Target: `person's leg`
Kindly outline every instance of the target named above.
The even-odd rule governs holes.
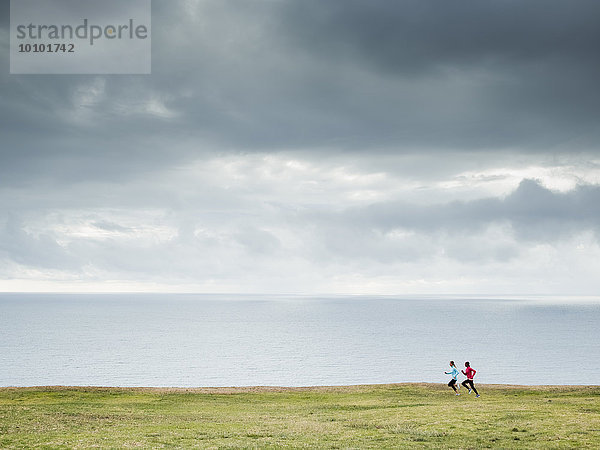
[[[456,393],[457,391],[456,384],[456,380],[452,379],[448,384],[448,386],[452,388]]]
[[[471,381],[471,387],[474,392],[477,396],[479,395],[478,392],[474,386],[473,381]]]
[[[470,391],[470,388],[468,384],[471,381],[467,379],[468,380],[465,380],[461,383],[464,387]]]

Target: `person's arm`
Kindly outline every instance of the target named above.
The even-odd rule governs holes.
[[[472,371],[473,377],[475,375],[477,371],[475,369],[471,369]]]
[[[461,370],[462,374],[466,376],[467,375],[464,370]]]

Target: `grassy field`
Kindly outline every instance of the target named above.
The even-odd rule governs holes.
[[[463,448],[500,447],[541,448],[600,447],[600,387],[540,387],[480,386],[481,399],[465,393],[456,398],[445,385],[392,385],[304,388],[137,389],[117,388],[0,388],[0,448],[44,447],[48,448],[131,447],[206,447],[210,448],[251,447],[389,448],[394,447]]]

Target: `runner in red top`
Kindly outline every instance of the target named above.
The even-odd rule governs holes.
[[[465,361],[465,365],[466,369],[461,372],[468,378],[461,383],[464,387],[468,389],[468,393],[471,393],[471,389],[472,390],[476,393],[476,397],[480,397],[479,393],[478,392],[474,386],[473,378],[476,374],[476,370],[470,367],[470,363]]]

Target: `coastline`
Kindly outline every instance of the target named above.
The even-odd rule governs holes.
[[[28,386],[0,386],[0,391],[14,390],[33,391],[59,391],[80,390],[113,391],[117,390],[137,392],[162,393],[196,393],[209,394],[278,392],[328,392],[343,391],[348,392],[379,388],[384,389],[399,387],[413,387],[441,389],[447,390],[447,383],[415,382],[400,382],[396,383],[372,384],[340,385],[290,386],[264,386],[260,385],[252,386],[219,386],[215,387],[205,386],[192,387],[146,386],[110,386],[78,385],[50,385]],[[594,385],[528,385],[488,383],[476,383],[477,387],[492,389],[521,389],[545,391],[549,390],[600,389],[600,384]]]

